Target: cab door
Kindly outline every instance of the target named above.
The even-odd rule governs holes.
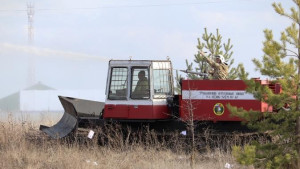
[[[110,76],[109,85],[108,96],[105,103],[105,110],[103,116],[103,118],[112,118],[127,119],[128,117],[128,68],[126,67],[112,67],[110,71]]]
[[[131,86],[130,91],[129,110],[129,114],[128,118],[131,119],[152,119],[153,117],[153,103],[151,99],[150,91],[150,80],[149,67],[132,67],[131,70]]]

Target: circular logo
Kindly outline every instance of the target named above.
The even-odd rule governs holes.
[[[215,114],[219,116],[223,115],[224,111],[224,107],[222,103],[217,103],[215,104],[213,109],[214,113]]]

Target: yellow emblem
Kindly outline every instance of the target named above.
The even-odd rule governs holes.
[[[213,108],[214,114],[218,115],[219,116],[223,115],[225,109],[224,108],[223,104],[221,103],[216,103]]]

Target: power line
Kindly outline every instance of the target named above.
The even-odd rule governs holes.
[[[56,11],[75,10],[94,10],[101,9],[120,8],[138,8],[157,7],[162,7],[181,6],[197,5],[208,4],[214,4],[227,3],[236,2],[237,0],[230,0],[226,1],[215,1],[197,2],[192,2],[174,3],[157,4],[133,5],[116,5],[104,6],[92,7],[88,7],[82,8],[84,7],[76,8],[61,8],[63,9],[55,8],[36,8],[35,11]],[[28,11],[25,9],[0,9],[0,12],[23,12]],[[240,2],[242,1],[246,2],[247,1],[258,1],[256,0],[238,0]]]

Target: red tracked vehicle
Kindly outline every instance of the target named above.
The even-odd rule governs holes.
[[[65,112],[61,120],[52,127],[48,127],[41,125],[40,130],[46,133],[53,138],[62,138],[76,132],[78,128],[94,125],[102,125],[107,122],[115,121],[128,124],[144,124],[151,125],[154,129],[165,130],[181,130],[185,128],[185,122],[190,119],[192,113],[194,121],[199,122],[205,122],[222,128],[226,130],[228,126],[240,127],[240,123],[242,120],[236,117],[231,117],[230,113],[226,106],[228,103],[234,106],[241,107],[248,110],[252,109],[263,112],[272,111],[272,107],[255,99],[252,94],[246,92],[246,84],[241,80],[182,80],[182,95],[178,95],[174,94],[173,78],[173,71],[171,61],[167,60],[111,60],[109,63],[106,86],[106,97],[105,102],[98,102],[67,97],[58,96],[64,108]],[[146,88],[142,94],[137,94],[136,89],[139,84],[139,72],[144,72]],[[256,79],[258,83],[269,86],[275,93],[279,93],[281,89],[279,85],[270,84],[269,81]]]

